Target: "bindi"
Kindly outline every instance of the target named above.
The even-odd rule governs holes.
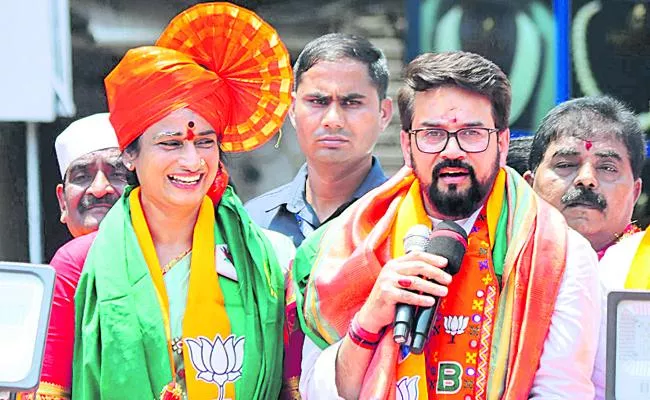
[[[587,140],[585,140],[584,143],[585,148],[588,152],[592,148],[593,144],[591,141]]]
[[[193,128],[194,128],[195,124],[193,121],[189,121],[187,125],[186,136],[187,134],[187,140],[193,140],[195,136]]]

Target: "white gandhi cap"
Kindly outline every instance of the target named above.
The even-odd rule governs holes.
[[[117,138],[114,130],[109,120],[109,113],[99,113],[78,120],[69,125],[57,138],[55,142],[55,147],[62,180],[70,164],[79,157],[92,152],[109,148],[118,148],[118,143]]]

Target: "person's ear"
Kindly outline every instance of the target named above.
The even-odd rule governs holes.
[[[296,96],[296,92],[292,92],[292,100],[290,108],[288,113],[289,119],[294,129],[296,129],[295,112]]]
[[[499,161],[502,168],[506,165],[507,156],[509,148],[510,136],[510,132],[508,128],[496,133],[498,135],[498,139],[497,145],[499,149],[500,159]]]
[[[133,172],[135,171],[135,165],[134,163],[135,159],[132,154],[131,154],[127,152],[123,152],[121,160],[125,167],[128,171]]]
[[[390,122],[391,122],[393,114],[393,103],[392,99],[387,97],[381,101],[380,106],[380,111],[381,115],[380,122],[381,129],[383,132]]]
[[[405,165],[413,169],[412,161],[411,152],[411,135],[407,132],[401,129],[400,134],[400,143]]]
[[[531,187],[533,186],[534,178],[534,174],[532,171],[528,170],[523,174],[523,177],[526,181]]]
[[[64,196],[64,189],[63,184],[58,184],[56,187],[56,195],[58,202],[60,210],[61,215],[60,216],[60,222],[64,224],[68,223],[67,222],[67,217],[68,213],[66,204]]]
[[[634,203],[636,204],[637,200],[638,202],[639,197],[642,192],[642,180],[640,177],[635,180],[633,188],[634,196]]]

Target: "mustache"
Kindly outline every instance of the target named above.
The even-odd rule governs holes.
[[[579,203],[592,206],[602,211],[607,207],[607,201],[602,195],[595,192],[584,187],[579,187],[575,188],[571,188],[562,196],[561,200],[561,204],[566,205],[574,204],[575,203]]]
[[[81,212],[91,208],[95,206],[99,206],[106,205],[112,206],[120,197],[115,194],[108,194],[100,198],[97,198],[92,195],[89,195],[82,197],[78,204],[78,208]]]
[[[438,177],[440,173],[443,168],[462,168],[467,169],[470,176],[475,176],[474,169],[468,164],[458,159],[446,159],[441,162],[433,168],[432,173],[434,181]]]

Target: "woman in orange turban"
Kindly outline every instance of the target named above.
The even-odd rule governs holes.
[[[130,50],[105,80],[111,122],[115,129],[125,165],[138,177],[106,216],[88,252],[75,295],[75,335],[71,395],[72,399],[274,399],[279,395],[282,377],[283,269],[293,251],[290,239],[260,229],[250,220],[239,199],[227,185],[227,173],[220,160],[221,151],[247,151],[262,145],[278,131],[289,108],[292,77],[288,53],[274,30],[251,11],[226,3],[204,3],[191,8],[174,18],[155,45]]]

